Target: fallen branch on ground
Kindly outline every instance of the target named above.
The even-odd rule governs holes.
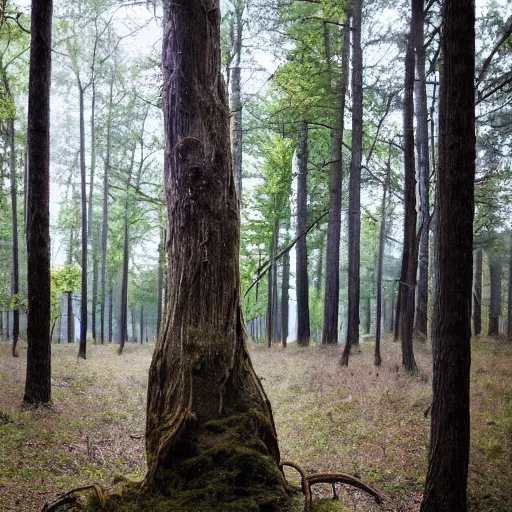
[[[335,493],[334,483],[340,483],[349,485],[369,494],[374,497],[377,504],[382,504],[390,499],[353,476],[342,473],[319,473],[308,476],[303,468],[299,465],[295,463],[287,461],[282,461],[279,467],[282,472],[285,465],[294,469],[301,475],[301,485],[302,491],[305,497],[305,503],[304,512],[312,512],[312,497],[311,486],[320,483],[329,483],[333,484],[333,493]]]
[[[98,484],[91,484],[89,485],[83,486],[75,488],[67,492],[58,499],[58,500],[51,504],[46,503],[43,507],[41,512],[55,512],[62,506],[66,504],[76,502],[77,498],[73,496],[75,493],[87,490],[94,489],[101,506],[102,510],[106,503],[105,493],[103,488]]]

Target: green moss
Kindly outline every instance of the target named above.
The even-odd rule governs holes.
[[[260,438],[261,433],[269,426],[266,418],[253,410],[206,423],[196,431],[188,432],[187,442],[188,446],[181,457],[176,457],[165,467],[160,467],[150,489],[135,483],[124,483],[118,492],[108,495],[107,512],[244,512],[284,512],[290,510],[290,501],[285,489],[285,483],[275,461]],[[98,510],[99,504],[96,497],[91,497],[86,511]]]

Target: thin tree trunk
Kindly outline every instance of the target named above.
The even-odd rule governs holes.
[[[288,251],[283,257],[283,274],[282,281],[281,304],[281,343],[284,349],[287,345],[288,332],[289,314],[289,290],[290,268],[290,257]]]
[[[341,365],[348,365],[351,346],[359,344],[359,326],[360,280],[360,212],[361,208],[360,203],[363,121],[363,87],[362,76],[363,68],[361,40],[362,10],[362,0],[353,0],[352,61],[352,133],[351,160],[349,184],[348,229],[348,303],[347,338],[341,361]]]
[[[329,180],[329,212],[327,234],[323,322],[322,344],[338,344],[339,296],[339,267],[342,191],[343,164],[342,159],[342,145],[344,133],[344,122],[347,86],[348,82],[348,66],[350,47],[350,31],[347,26],[344,31],[343,41],[341,71],[341,82],[339,104],[338,133],[333,142],[337,143],[331,153],[337,157],[333,159]]]
[[[473,309],[474,331],[475,336],[481,335],[482,319],[482,253],[482,249],[477,249],[476,253],[476,257],[474,273],[474,288]]]
[[[438,202],[437,233],[435,255],[437,266],[432,325],[433,365],[433,401],[431,411],[431,427],[429,463],[421,512],[467,512],[467,482],[469,457],[470,423],[471,300],[474,199],[475,153],[474,81],[475,71],[475,5],[473,0],[446,0],[443,4],[443,22],[439,141]]]
[[[416,191],[414,141],[414,103],[413,99],[414,81],[414,48],[413,47],[412,26],[408,38],[405,66],[404,99],[403,113],[404,147],[404,192],[405,198],[404,211],[404,242],[401,271],[399,285],[399,313],[397,321],[399,326],[399,336],[401,341],[402,355],[402,366],[409,372],[415,373],[417,369],[413,349],[413,328],[415,305],[415,295],[418,249],[416,230],[417,215],[416,210]]]
[[[241,91],[241,59],[242,47],[244,2],[239,0],[234,2],[234,14],[233,29],[231,39],[234,62],[231,72],[230,80],[231,82],[230,109],[231,113],[231,135],[233,166],[233,170],[236,182],[240,207],[242,206],[242,143],[243,135]]]
[[[144,317],[144,306],[142,305],[140,309],[140,326],[139,324],[140,332],[140,343],[143,344],[143,335]]]
[[[19,292],[19,260],[18,241],[17,196],[16,156],[15,153],[15,132],[14,119],[10,119],[10,169],[11,189],[12,223],[12,296],[18,298]],[[13,357],[18,357],[17,347],[19,332],[19,306],[15,304],[13,314],[13,338],[12,353]]]
[[[490,275],[490,302],[489,315],[488,336],[499,336],[499,319],[501,311],[501,283],[502,265],[499,257],[488,255]]]
[[[512,233],[511,231],[509,242],[509,258],[508,281],[508,293],[507,316],[507,337],[509,342],[512,342]]]
[[[297,314],[298,319],[297,330],[297,343],[301,346],[305,346],[309,345],[310,335],[310,331],[308,277],[307,265],[308,265],[306,236],[297,241],[296,248],[296,280]],[[298,158],[297,195],[297,213],[296,232],[298,237],[304,231],[307,225],[307,174],[308,152],[308,126],[306,121],[302,121],[300,128],[297,154]]]
[[[272,341],[274,342],[280,339],[279,332],[280,323],[279,312],[278,283],[278,278],[276,254],[278,246],[279,221],[276,217],[274,220],[272,243],[272,252],[273,256],[272,263],[273,268],[272,277],[273,280],[272,285],[272,291],[273,295],[272,302],[272,314],[273,320]]]
[[[93,271],[92,294],[92,299],[91,322],[91,333],[94,344],[96,342],[97,335],[96,330],[96,314],[98,295],[98,280],[99,266],[97,250],[97,244],[94,239],[92,246],[93,246]]]
[[[131,318],[132,336],[131,341],[135,343],[137,343],[137,337],[136,322],[135,311],[135,307],[132,307],[130,313]]]
[[[366,334],[370,335],[371,333],[371,297],[367,295],[366,300],[366,309],[365,314],[366,312],[365,325],[365,330]]]
[[[100,336],[102,345],[104,342],[105,316],[106,299],[107,295],[106,284],[107,262],[106,264],[108,233],[108,205],[109,185],[111,146],[111,126],[112,122],[113,92],[114,78],[112,75],[109,86],[109,102],[107,123],[106,144],[106,150],[104,170],[103,189],[102,224],[101,253],[101,275],[100,279],[101,287],[101,308],[100,312],[101,322]]]
[[[48,403],[51,399],[51,347],[50,332],[51,310],[50,273],[49,197],[50,169],[50,116],[51,48],[52,0],[32,0],[28,112],[28,147],[29,173],[27,224],[27,271],[28,311],[27,334],[28,347],[27,352],[27,364],[24,401],[30,403]]]
[[[125,343],[127,340],[127,330],[128,296],[128,274],[129,252],[129,234],[128,211],[128,190],[127,193],[125,208],[124,231],[123,257],[122,276],[120,307],[120,321],[119,342],[120,346],[118,352],[120,356],[123,352]]]
[[[416,145],[418,169],[418,177],[420,224],[419,267],[417,303],[415,325],[416,330],[427,337],[428,285],[429,239],[429,221],[430,217],[429,202],[429,159],[428,136],[428,120],[425,66],[424,27],[424,0],[412,0],[412,28],[414,36],[414,41],[416,60],[415,102],[416,114]]]
[[[112,282],[110,282],[109,293],[109,304],[108,325],[108,342],[111,343],[113,342],[113,295]]]
[[[79,81],[79,99],[80,121],[80,162],[81,184],[81,245],[82,249],[81,262],[82,267],[81,286],[81,307],[80,330],[80,340],[78,356],[86,360],[87,331],[88,295],[87,289],[88,283],[88,260],[87,221],[87,202],[86,179],[85,152],[85,131],[84,108],[84,89]]]
[[[316,289],[317,298],[319,298],[321,294],[322,286],[323,271],[324,257],[324,236],[322,233],[321,238],[316,272],[315,291]]]
[[[380,349],[381,339],[381,326],[382,322],[381,318],[382,304],[382,287],[383,265],[386,229],[386,212],[387,192],[389,184],[391,167],[390,157],[392,152],[390,150],[387,163],[387,172],[383,190],[383,195],[381,205],[381,216],[379,236],[378,263],[377,261],[376,304],[376,327],[375,346],[374,363],[376,366],[380,366],[382,361]]]
[[[237,196],[230,155],[228,112],[221,72],[220,35],[220,12],[218,0],[175,0],[168,5],[163,54],[164,111],[167,164],[165,168],[166,199],[169,224],[169,299],[163,335],[157,341],[149,373],[146,433],[147,468],[146,489],[197,489],[196,510],[206,509],[201,497],[205,481],[215,481],[224,489],[237,488],[238,501],[242,495],[250,497],[250,506],[260,509],[285,510],[287,500],[284,479],[278,469],[280,454],[269,402],[253,369],[246,348],[240,297],[239,266],[239,222]],[[258,470],[240,480],[240,471],[232,472],[234,461],[247,461]],[[210,467],[204,471],[185,474],[179,469],[202,460],[209,461]],[[240,510],[249,509],[239,502]],[[211,429],[218,424],[214,437]],[[226,425],[239,425],[233,430]],[[227,450],[218,446],[234,446]],[[236,434],[241,427],[243,436]]]

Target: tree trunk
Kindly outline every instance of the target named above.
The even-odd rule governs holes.
[[[289,289],[290,267],[290,255],[287,251],[283,257],[283,274],[282,281],[281,304],[281,343],[284,349],[286,348],[288,335],[289,311]],[[286,244],[290,242],[287,237]]]
[[[82,267],[81,286],[81,307],[80,330],[80,340],[78,356],[86,360],[87,328],[88,296],[87,289],[88,271],[87,222],[87,202],[86,179],[85,152],[85,132],[84,109],[84,89],[79,81],[79,99],[80,121],[80,162],[81,184],[81,245],[82,249],[81,262]]]
[[[109,184],[110,167],[111,145],[111,127],[112,121],[113,93],[114,77],[112,75],[109,86],[109,102],[107,122],[106,145],[106,151],[104,168],[103,191],[102,224],[101,253],[101,275],[100,279],[101,287],[101,308],[100,312],[101,324],[100,333],[101,343],[104,343],[105,316],[106,298],[107,297],[106,284],[107,262],[106,264],[108,233],[108,206]]]
[[[382,286],[383,264],[385,244],[386,226],[386,210],[387,192],[390,180],[391,164],[390,160],[391,152],[390,150],[387,163],[387,172],[383,190],[383,195],[381,205],[381,219],[379,235],[379,243],[377,269],[376,294],[376,327],[375,344],[374,363],[376,366],[380,366],[382,361],[380,352],[381,336],[381,332],[382,292]]]
[[[122,276],[120,307],[120,318],[119,343],[120,345],[118,351],[120,356],[123,352],[125,343],[128,337],[127,327],[128,327],[128,278],[129,242],[128,204],[128,190],[127,193],[125,208],[124,231],[123,257]]]
[[[72,302],[73,296],[72,292],[67,292],[67,311],[68,315],[67,320],[67,343],[74,343],[74,323],[73,306]]]
[[[316,273],[315,287],[317,298],[319,298],[321,294],[322,286],[323,273],[324,257],[324,244],[325,238],[322,232],[320,244]]]
[[[499,336],[499,319],[501,312],[501,283],[502,265],[499,257],[492,255],[488,255],[490,275],[490,300],[489,317],[488,336]]]
[[[10,169],[11,191],[12,221],[12,296],[18,299],[19,291],[19,260],[18,241],[17,196],[16,156],[15,153],[15,132],[14,119],[10,119]],[[18,357],[17,346],[19,331],[19,306],[16,304],[13,311],[13,338],[12,353],[13,357]]]
[[[399,296],[398,301],[399,307],[398,322],[402,353],[402,366],[409,372],[415,373],[417,369],[413,349],[413,328],[415,305],[415,293],[418,256],[418,239],[416,233],[416,223],[417,219],[416,206],[416,189],[414,143],[414,104],[413,100],[414,78],[414,47],[411,27],[408,40],[405,64],[405,72],[403,117],[404,145],[404,192],[405,198],[404,211],[404,241],[401,271],[399,285]]]
[[[231,72],[230,80],[231,82],[230,109],[231,115],[231,135],[233,166],[233,170],[237,186],[237,190],[240,204],[242,207],[242,141],[243,135],[241,91],[241,57],[242,47],[244,2],[240,0],[234,1],[234,13],[233,28],[231,36],[231,43],[234,63]]]
[[[275,258],[277,246],[277,239],[278,219],[274,219],[270,248],[270,262],[268,276],[267,311],[267,329],[266,333],[267,341],[267,347],[271,348],[275,336],[276,310],[276,288],[277,282],[276,277],[276,265]]]
[[[113,342],[113,295],[112,282],[110,282],[109,293],[109,305],[108,326],[108,342],[111,343]]]
[[[28,403],[48,403],[51,399],[51,350],[50,327],[51,315],[49,205],[50,157],[50,118],[51,46],[52,0],[32,0],[28,114],[28,145],[29,173],[27,224],[27,271],[28,311],[27,334],[28,347],[27,352],[27,364],[24,401]]]
[[[140,331],[140,343],[143,344],[143,335],[144,317],[144,307],[142,304],[140,311],[140,327],[139,325]]]
[[[481,334],[482,318],[482,253],[482,249],[477,249],[476,253],[476,257],[474,273],[474,283],[473,306],[474,333],[476,337]]]
[[[424,0],[412,0],[412,23],[416,60],[416,73],[418,78],[415,83],[416,133],[416,152],[417,152],[420,225],[419,259],[418,263],[419,267],[417,302],[415,325],[416,330],[427,337],[428,288],[429,238],[429,221],[430,217],[429,198],[429,160],[428,137],[428,120],[425,67],[424,26]]]
[[[297,343],[301,346],[309,346],[310,334],[309,295],[307,246],[306,237],[302,237],[297,241],[296,248],[296,285],[297,307]],[[297,236],[301,235],[307,226],[307,175],[308,153],[308,126],[306,121],[301,122],[297,152],[298,162],[297,193],[297,215],[296,230]]]
[[[339,291],[339,264],[342,194],[342,179],[343,175],[342,146],[344,131],[344,122],[347,86],[348,82],[348,64],[350,48],[350,31],[347,26],[344,31],[342,53],[339,119],[338,124],[339,128],[335,143],[341,145],[331,152],[337,154],[338,163],[332,163],[329,179],[329,212],[327,234],[325,284],[322,340],[322,344],[338,344]]]
[[[169,298],[164,330],[156,345],[149,373],[146,433],[146,446],[148,469],[145,486],[154,492],[162,491],[169,508],[169,493],[175,488],[193,510],[205,510],[214,503],[226,503],[225,510],[248,510],[249,506],[270,511],[284,510],[286,499],[284,479],[277,467],[280,458],[276,433],[268,400],[252,367],[246,348],[240,298],[239,265],[239,221],[236,187],[231,164],[228,111],[221,71],[220,38],[220,13],[218,0],[176,0],[168,5],[163,53],[164,112],[167,160],[165,170],[166,198],[169,226]],[[219,492],[210,493],[204,487],[214,483]]]
[[[162,302],[163,280],[163,276],[165,263],[164,246],[165,241],[164,236],[164,230],[162,227],[160,230],[160,243],[158,249],[158,268],[157,287],[158,285],[157,294],[156,331],[156,337],[158,338],[160,334],[162,313]]]
[[[131,314],[132,337],[131,341],[135,343],[137,343],[137,337],[136,322],[135,311],[135,307],[132,307],[130,312]]]
[[[473,0],[445,0],[443,7],[443,23],[439,142],[438,195],[437,233],[435,255],[437,265],[432,327],[433,361],[433,394],[429,464],[421,512],[467,512],[466,490],[468,470],[470,430],[470,365],[472,262],[475,159],[474,72],[475,47],[474,43],[475,5]]]
[[[362,78],[363,68],[361,38],[362,12],[362,0],[353,0],[352,61],[352,136],[349,187],[348,226],[348,303],[347,338],[341,361],[341,365],[348,365],[351,346],[359,344],[359,333],[360,275],[360,196],[361,176],[363,121],[363,85]]]
[[[510,233],[509,248],[509,258],[508,281],[508,293],[507,316],[507,337],[509,342],[512,342],[512,232]]]
[[[93,253],[93,270],[92,293],[92,298],[91,321],[91,333],[94,343],[96,343],[97,334],[96,333],[96,315],[98,292],[98,278],[99,264],[98,259],[96,237],[92,237],[94,238],[92,245]]]

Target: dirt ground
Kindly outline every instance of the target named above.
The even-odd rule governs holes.
[[[395,510],[418,511],[426,471],[430,417],[424,417],[431,396],[430,353],[428,345],[418,343],[415,348],[420,374],[411,377],[401,372],[399,345],[388,341],[383,344],[383,366],[377,370],[373,365],[373,343],[369,340],[354,354],[347,369],[338,366],[342,347],[313,347],[300,349],[292,344],[285,350],[279,347],[270,349],[252,344],[250,348],[255,367],[272,402],[280,442],[282,459],[299,463],[309,472],[341,471],[353,474],[392,497]],[[21,342],[19,359],[11,358],[9,345],[0,343],[0,511],[36,512],[66,490],[94,482],[108,488],[116,474],[133,479],[142,478],[145,472],[144,431],[147,374],[153,346],[128,344],[124,356],[117,356],[117,346],[88,345],[88,360],[77,360],[77,345],[56,345],[52,346],[53,406],[35,409],[22,407],[26,348]],[[472,434],[469,490],[471,511],[511,512],[512,505],[512,346],[493,340],[482,338],[473,341],[472,384]],[[370,501],[354,491],[337,489],[340,510],[378,510]],[[332,487],[327,485],[315,488],[316,497],[332,497]]]

